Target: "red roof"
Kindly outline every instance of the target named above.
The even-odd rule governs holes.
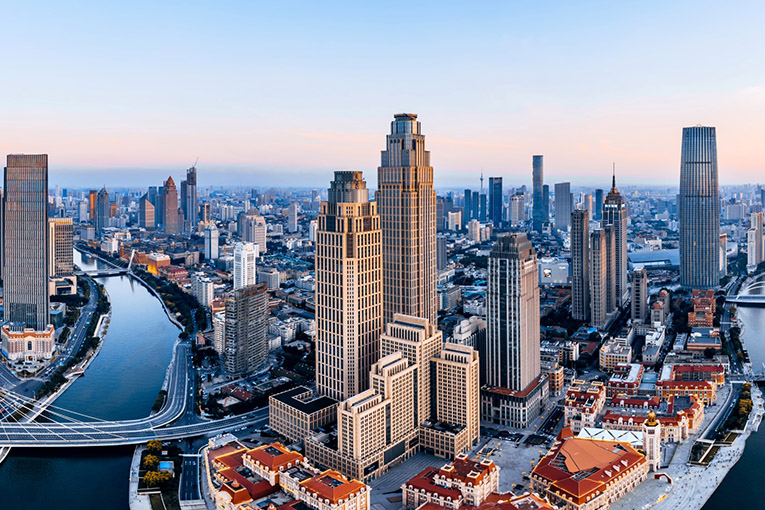
[[[271,471],[279,471],[281,467],[292,466],[303,460],[303,456],[300,454],[287,449],[281,444],[276,442],[268,445],[263,445],[248,451],[247,454],[253,461],[262,465]]]
[[[315,493],[320,498],[328,500],[335,505],[341,499],[345,500],[366,488],[366,485],[357,480],[349,480],[337,471],[328,470],[300,483],[300,485],[311,493]]]

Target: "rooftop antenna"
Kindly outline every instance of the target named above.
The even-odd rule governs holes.
[[[615,163],[616,162],[612,163],[612,189],[616,189],[615,178]]]
[[[197,162],[198,164],[199,157],[198,155],[193,166],[193,168],[196,168]]]

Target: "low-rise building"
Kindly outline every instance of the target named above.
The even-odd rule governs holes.
[[[55,342],[55,331],[52,325],[48,325],[44,330],[38,331],[15,324],[6,324],[1,327],[0,334],[2,341],[2,352],[4,357],[8,360],[13,362],[22,361],[31,361],[50,360],[55,352],[56,347]]]
[[[499,490],[499,468],[489,459],[484,459],[480,461],[471,459],[462,453],[450,463],[440,468],[428,467],[402,485],[402,507],[406,510],[414,510],[427,503],[433,503],[453,510],[457,510],[464,505],[479,506],[492,494]]]
[[[573,431],[564,428],[548,453],[536,465],[531,475],[532,488],[548,498],[551,502],[567,510],[593,510],[607,508],[613,503],[635,488],[647,478],[648,464],[645,457],[627,442],[621,442],[580,438],[574,437]]]
[[[624,338],[612,338],[603,343],[600,349],[599,356],[599,366],[601,371],[612,372],[617,364],[630,363],[632,360],[632,349],[628,340]]]
[[[338,402],[326,396],[317,396],[308,388],[301,386],[269,397],[269,424],[271,429],[292,441],[303,441],[312,434],[313,430],[331,423],[336,419],[337,408]]]
[[[607,397],[611,398],[620,395],[637,395],[644,371],[643,365],[636,363],[621,363],[616,366],[612,375],[606,383]]]
[[[569,389],[566,394],[565,406],[564,410],[565,416],[565,427],[571,428],[577,434],[583,427],[594,427],[598,416],[603,409],[606,399],[606,389],[602,382],[595,381],[588,383],[578,379]]]

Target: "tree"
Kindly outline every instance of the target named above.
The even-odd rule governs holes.
[[[157,456],[149,454],[144,458],[143,463],[143,467],[148,470],[155,470],[159,463],[159,459]]]
[[[714,348],[710,347],[709,347],[704,350],[704,355],[707,359],[711,359],[714,358],[716,352]]]
[[[151,440],[147,442],[147,451],[150,453],[154,454],[158,454],[161,452],[162,448],[162,444],[160,440]]]
[[[169,482],[172,476],[169,472],[163,471],[148,471],[144,476],[143,480],[147,487],[155,487],[164,486],[168,482]]]

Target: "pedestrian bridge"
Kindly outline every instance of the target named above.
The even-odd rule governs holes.
[[[47,405],[42,421],[21,422],[12,418],[12,412],[22,409],[29,409],[36,404],[33,400],[11,392],[5,392],[3,421],[0,421],[0,447],[79,447],[133,445],[156,439],[165,441],[211,434],[217,434],[266,423],[268,416],[268,408],[262,408],[242,415],[216,420],[201,420],[196,423],[177,425],[167,424],[161,412],[156,415],[134,420],[112,421],[102,420],[52,405]]]
[[[739,306],[765,306],[765,281],[755,281],[745,287],[735,296],[729,296],[726,298],[726,302],[736,304]]]

